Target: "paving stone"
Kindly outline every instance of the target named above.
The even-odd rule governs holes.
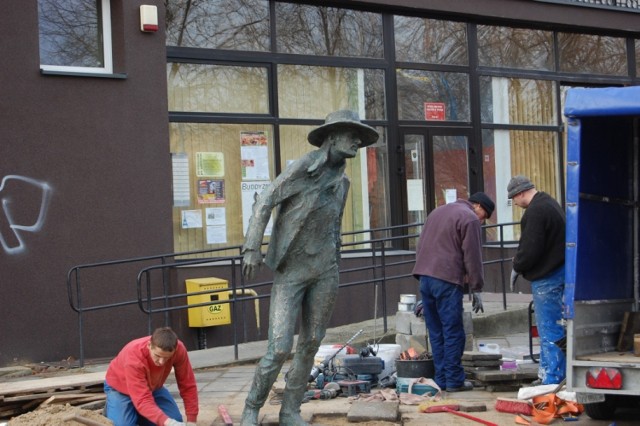
[[[411,329],[411,323],[412,317],[416,317],[412,312],[408,312],[398,311],[396,314],[396,320],[395,327],[396,333],[400,333],[410,335],[412,334]]]
[[[498,367],[498,368],[502,365],[502,361],[500,360],[475,360],[471,361],[462,359],[461,364],[464,367]]]
[[[461,359],[464,361],[473,361],[480,360],[484,361],[491,360],[498,360],[502,359],[502,354],[496,354],[488,353],[477,351],[465,351]]]
[[[398,418],[398,409],[399,403],[396,401],[355,401],[347,414],[347,420],[351,422],[378,421],[396,421]]]

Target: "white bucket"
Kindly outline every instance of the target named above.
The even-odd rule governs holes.
[[[405,303],[399,302],[398,305],[398,311],[403,312],[410,312],[414,310],[415,304],[411,303]]]
[[[342,345],[339,345],[321,345],[318,350],[318,351],[314,357],[314,365],[317,365],[322,362],[328,357],[333,355]],[[346,353],[347,348],[345,348],[339,353]]]
[[[412,294],[401,294],[400,297],[400,303],[407,304],[415,304],[416,302],[416,295]]]
[[[379,380],[389,376],[396,371],[395,360],[400,357],[401,351],[401,345],[397,344],[379,344],[374,346],[374,350],[378,350],[376,356],[381,358],[384,363],[384,367],[382,371],[378,376]]]
[[[481,352],[495,354],[500,354],[500,347],[498,344],[494,343],[480,343],[479,346],[479,351]]]

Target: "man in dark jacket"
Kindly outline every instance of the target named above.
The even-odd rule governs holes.
[[[527,177],[520,175],[512,178],[508,185],[508,198],[512,199],[514,204],[526,210],[521,220],[521,235],[518,248],[513,260],[512,291],[518,273],[531,282],[536,321],[540,339],[541,350],[537,384],[558,384],[565,378],[566,370],[565,355],[563,351],[555,342],[561,341],[565,335],[562,318],[565,271],[565,214],[558,202],[546,193],[536,190],[534,185]]]
[[[438,207],[429,214],[422,230],[416,252],[416,262],[412,273],[420,282],[423,310],[433,357],[435,374],[434,380],[441,389],[451,392],[471,390],[473,386],[469,381],[465,381],[465,374],[461,361],[465,345],[465,334],[463,324],[463,288],[466,283],[473,293],[473,308],[476,313],[483,309],[480,294],[484,284],[482,258],[481,223],[491,216],[495,206],[492,200],[483,192],[474,193],[468,200],[459,199],[455,202]]]

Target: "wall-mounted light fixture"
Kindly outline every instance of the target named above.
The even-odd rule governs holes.
[[[140,5],[140,30],[144,32],[158,32],[158,19],[157,6],[153,5]]]

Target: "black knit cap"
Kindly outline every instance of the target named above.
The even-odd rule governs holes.
[[[479,204],[487,213],[487,218],[490,218],[495,208],[494,202],[483,192],[477,192],[469,197],[468,201],[470,202]]]

